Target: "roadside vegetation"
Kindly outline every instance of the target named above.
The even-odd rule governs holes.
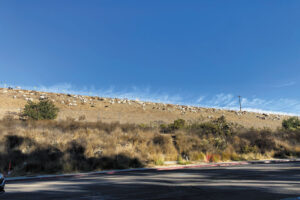
[[[300,124],[298,118],[293,118],[283,121],[282,127],[274,131],[267,129],[247,129],[236,124],[228,123],[225,117],[221,117],[215,120],[209,121],[187,122],[181,119],[176,120],[170,124],[163,124],[159,126],[152,126],[144,124],[129,124],[94,122],[85,122],[83,115],[81,120],[68,119],[63,121],[52,120],[58,111],[52,106],[46,106],[53,114],[36,114],[35,110],[38,104],[28,103],[34,111],[27,112],[28,120],[17,120],[8,116],[0,121],[0,171],[6,172],[11,162],[12,175],[26,175],[33,174],[90,171],[97,170],[131,168],[163,164],[167,161],[176,161],[180,164],[188,164],[194,162],[214,162],[225,161],[254,160],[266,158],[287,158],[300,157]],[[24,113],[29,109],[25,106]]]

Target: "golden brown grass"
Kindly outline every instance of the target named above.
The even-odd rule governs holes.
[[[177,161],[182,164],[194,162],[210,162],[265,159],[275,157],[283,158],[300,156],[300,132],[284,132],[280,130],[274,131],[267,129],[248,129],[235,126],[219,120],[203,123],[189,124],[177,130],[173,130],[169,133],[162,133],[160,128],[147,125],[141,125],[115,122],[111,123],[99,122],[76,121],[70,118],[63,121],[20,121],[7,116],[0,123],[0,169],[5,172],[11,160],[13,168],[13,174],[17,175],[39,173],[51,173],[98,170],[116,168],[127,168],[154,165],[161,165],[166,161]]]
[[[287,118],[287,116],[270,115],[266,116],[258,113],[248,112],[243,112],[239,113],[234,111],[214,109],[210,108],[201,108],[182,106],[178,106],[170,104],[154,103],[150,102],[128,101],[125,103],[120,99],[103,98],[97,97],[84,96],[61,94],[22,90],[8,90],[0,87],[0,119],[4,117],[7,114],[12,114],[14,118],[18,118],[18,115],[22,110],[28,99],[28,98],[37,101],[42,96],[47,98],[52,101],[60,110],[57,120],[66,120],[70,118],[81,121],[92,122],[103,121],[101,122],[111,123],[117,121],[123,124],[125,123],[134,124],[151,124],[155,126],[159,125],[161,122],[170,123],[179,118],[185,119],[187,121],[208,121],[224,115],[229,122],[236,123],[248,128],[252,127],[257,128],[267,127],[273,130],[281,126],[282,120]]]

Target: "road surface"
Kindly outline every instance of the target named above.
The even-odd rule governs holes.
[[[159,171],[141,171],[107,175],[89,176],[74,178],[64,178],[52,180],[34,181],[23,181],[8,183],[6,187],[6,193],[0,196],[0,199],[16,199],[20,200],[37,199],[41,200],[52,199],[78,199],[83,200],[87,199],[104,200],[127,199],[145,200],[160,199],[181,199],[185,200],[192,199],[198,199],[213,200],[217,199],[228,200],[236,199],[243,200],[248,199],[263,200],[290,199],[295,199],[300,196],[300,162],[291,162],[293,163],[270,164],[255,164],[239,166],[225,167],[183,169],[179,170]]]

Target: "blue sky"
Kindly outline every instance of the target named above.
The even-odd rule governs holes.
[[[238,95],[243,96],[243,106],[251,110],[255,109],[300,114],[300,86],[299,82],[300,70],[300,1],[296,0],[248,0],[212,0],[208,1],[194,0],[93,0],[86,1],[68,0],[31,1],[2,0],[0,4],[0,86],[17,85],[27,88],[35,88],[41,90],[68,92],[127,98],[214,107],[238,108]]]

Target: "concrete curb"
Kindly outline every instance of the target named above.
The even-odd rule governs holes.
[[[92,175],[111,174],[124,173],[128,172],[143,171],[159,171],[170,170],[185,169],[196,168],[215,167],[219,167],[234,166],[239,165],[260,164],[285,163],[288,162],[300,162],[300,159],[279,159],[277,160],[271,160],[253,161],[231,162],[210,163],[208,164],[194,164],[188,165],[167,166],[148,168],[135,168],[131,169],[113,170],[98,171],[94,172],[78,173],[70,174],[50,175],[46,175],[27,177],[7,177],[6,179],[6,183],[21,181],[43,180],[47,180],[63,178],[70,178],[83,177]]]
[[[230,166],[241,165],[245,165],[250,164],[247,162],[223,162],[221,163],[202,164],[187,165],[181,166],[177,166],[161,167],[155,169],[159,171],[168,170],[185,169],[193,168],[197,168],[212,167],[221,167]]]

